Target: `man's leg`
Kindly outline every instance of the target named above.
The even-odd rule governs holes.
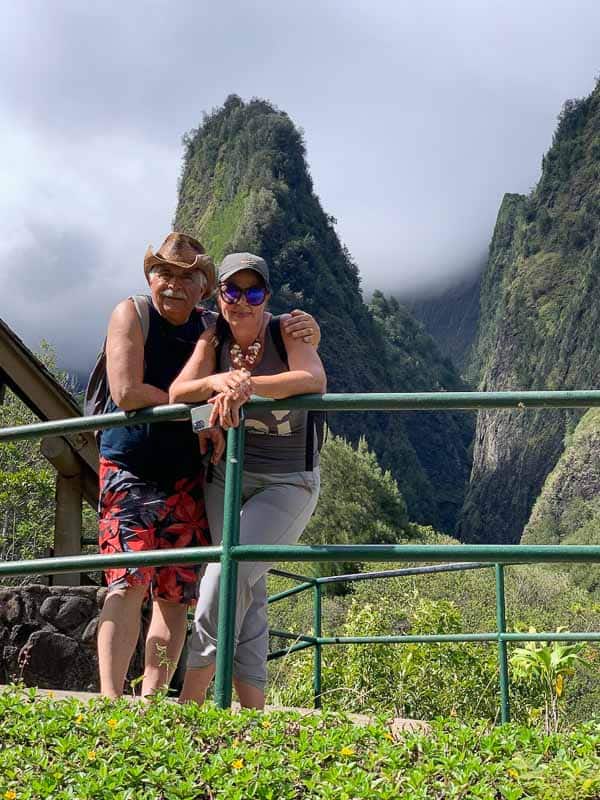
[[[144,677],[142,685],[142,696],[149,695],[168,685],[179,660],[185,640],[187,625],[187,606],[183,604],[159,599],[155,599],[153,603],[152,617],[146,640]]]
[[[142,694],[147,695],[167,684],[177,666],[185,641],[187,626],[187,610],[197,599],[201,565],[177,565],[157,568],[153,589],[154,605],[152,619],[146,643],[146,666]],[[171,549],[206,546],[210,544],[210,536],[204,501],[204,486],[203,473],[187,478],[183,478],[176,483],[173,492],[168,501],[170,512],[157,531],[157,547]]]
[[[118,567],[106,570],[105,575],[109,590],[100,616],[97,641],[101,692],[110,697],[122,696],[126,674],[139,637],[142,604],[153,579],[154,567],[142,567],[130,568]],[[154,546],[153,533],[154,521],[150,516],[155,505],[155,492],[153,487],[115,463],[101,456],[100,461],[99,544],[100,554],[107,555],[150,549]]]
[[[145,585],[137,585],[122,589],[117,589],[107,595],[99,620],[98,633],[98,654],[101,694],[113,698],[122,696],[127,671],[137,643],[140,629],[141,608],[147,589]]]

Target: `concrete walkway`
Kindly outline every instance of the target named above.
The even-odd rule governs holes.
[[[401,733],[419,731],[425,733],[432,731],[430,725],[425,721],[395,717],[389,720],[388,725],[392,734],[400,739]],[[100,698],[100,694],[84,692],[59,690],[37,689],[39,695],[53,698],[58,700],[75,699],[85,702]],[[265,713],[276,712],[289,712],[298,713],[304,716],[317,715],[321,713],[320,709],[276,706],[265,706]],[[344,715],[356,725],[365,726],[375,722],[375,718],[368,715],[348,713]],[[136,703],[140,698],[125,694],[124,698]],[[232,712],[238,712],[242,709],[238,703],[232,703]],[[10,687],[0,684],[0,691],[5,690]],[[26,690],[33,687],[25,687]]]

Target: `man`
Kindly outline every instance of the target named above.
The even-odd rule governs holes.
[[[187,422],[131,426],[106,430],[100,436],[100,506],[99,537],[101,554],[207,545],[210,541],[203,500],[203,465],[200,451],[207,449],[207,438],[199,440]],[[214,314],[196,307],[201,300],[210,296],[215,286],[214,264],[198,240],[176,231],[168,235],[156,254],[148,247],[143,266],[150,289],[147,334],[144,338],[139,309],[132,297],[118,304],[110,317],[106,346],[106,359],[110,396],[108,410],[130,410],[168,403],[168,388],[189,358],[200,335],[214,320]],[[145,696],[168,684],[183,647],[187,624],[187,607],[196,601],[199,567],[179,566],[118,568],[106,571],[108,593],[99,620],[98,645],[101,692],[113,698],[122,695],[127,670],[139,636],[142,603],[150,591],[153,601],[152,616],[146,640],[145,665],[141,694]],[[295,311],[287,323],[295,337],[313,335],[318,328],[310,316]],[[215,376],[215,391],[238,387],[245,378],[238,372]],[[225,444],[221,432],[212,432],[214,464],[220,459]]]

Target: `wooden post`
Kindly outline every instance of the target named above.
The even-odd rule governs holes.
[[[54,544],[54,556],[77,555],[81,553],[82,517],[82,478],[80,466],[75,455],[65,440],[60,437],[53,437],[42,440],[41,449],[44,456],[50,460],[57,469]],[[79,573],[63,574],[60,579],[61,584],[71,586],[80,585],[81,577]]]

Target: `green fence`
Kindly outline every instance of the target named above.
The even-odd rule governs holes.
[[[504,566],[517,563],[600,562],[600,546],[453,545],[346,545],[291,546],[245,545],[239,543],[240,508],[244,449],[244,420],[239,427],[228,432],[226,459],[225,511],[222,546],[214,547],[153,551],[105,556],[98,555],[76,556],[0,563],[0,575],[57,574],[121,566],[221,562],[222,570],[219,604],[219,631],[214,699],[221,708],[231,705],[237,569],[238,561],[388,561],[444,564],[453,569],[494,567],[496,587],[496,631],[484,633],[353,637],[323,637],[321,629],[321,597],[323,584],[340,578],[312,578],[285,572],[300,584],[269,599],[273,602],[311,588],[314,598],[313,635],[300,635],[274,630],[273,635],[296,640],[290,647],[271,654],[271,658],[314,647],[314,692],[316,706],[321,701],[321,655],[323,646],[363,643],[496,642],[498,651],[500,708],[502,722],[510,719],[507,641],[600,641],[600,632],[560,633],[510,633],[506,631],[504,581]],[[583,408],[600,406],[600,391],[536,392],[378,394],[358,394],[305,396],[276,401],[253,399],[247,408],[268,407],[274,410],[296,408],[333,411],[471,410],[488,409]],[[172,405],[131,412],[117,412],[103,416],[48,422],[0,430],[0,442],[51,435],[70,435],[81,431],[119,427],[135,423],[190,419],[190,406]],[[344,580],[367,579],[384,574],[367,573],[363,576],[343,576]],[[414,574],[418,567],[392,573]],[[458,558],[463,564],[452,564]]]

